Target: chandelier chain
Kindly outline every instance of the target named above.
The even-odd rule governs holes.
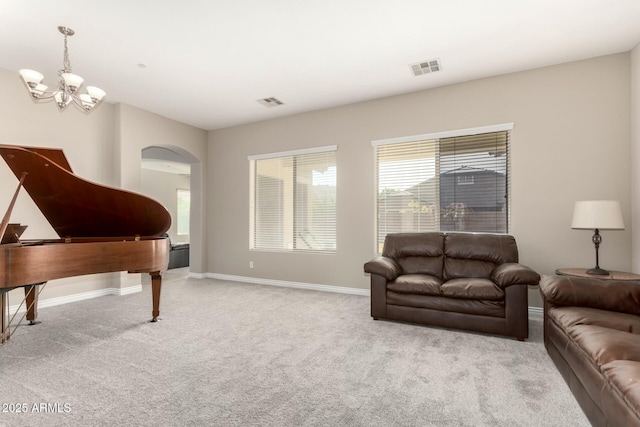
[[[64,49],[63,68],[64,68],[63,72],[67,73],[71,73],[72,72],[68,51],[67,34],[65,34],[64,37]]]

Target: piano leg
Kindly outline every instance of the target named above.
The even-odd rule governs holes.
[[[28,285],[24,287],[25,291],[25,298],[27,311],[26,318],[29,322],[29,325],[34,325],[42,322],[37,321],[37,310],[39,290],[38,286],[43,283],[39,283],[37,284]]]
[[[160,272],[152,272],[148,274],[150,274],[152,281],[152,291],[153,305],[152,318],[151,322],[157,322],[159,315],[159,310],[161,287],[161,276]]]
[[[3,344],[8,341],[10,337],[9,330],[7,323],[8,319],[6,318],[8,309],[8,301],[6,297],[7,291],[0,291],[0,307],[1,311],[0,316],[0,344]]]

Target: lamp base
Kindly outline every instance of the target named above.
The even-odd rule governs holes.
[[[597,268],[590,269],[586,271],[587,274],[594,275],[608,275],[610,274],[609,271],[596,267]]]

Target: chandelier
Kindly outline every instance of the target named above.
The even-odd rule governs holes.
[[[49,100],[53,98],[58,107],[62,112],[68,105],[72,103],[84,111],[89,112],[100,103],[106,94],[104,91],[94,86],[86,86],[87,93],[79,93],[80,86],[84,83],[84,79],[78,75],[72,73],[68,52],[67,41],[67,37],[75,34],[74,30],[60,25],[57,30],[64,35],[64,51],[63,68],[58,71],[58,84],[54,91],[48,90],[48,86],[42,84],[44,76],[40,73],[36,71],[28,69],[21,69],[19,72],[27,87],[34,101]]]

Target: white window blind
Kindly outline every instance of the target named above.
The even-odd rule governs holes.
[[[335,252],[336,248],[336,146],[331,146],[293,152],[249,157],[251,176],[251,208],[250,248],[262,250]]]
[[[509,209],[508,200],[509,178],[509,140],[511,125],[502,125],[489,132],[483,132],[483,128],[454,132],[388,141],[375,141],[377,182],[377,239],[379,250],[387,233],[433,231],[466,231],[508,233],[509,227]]]

